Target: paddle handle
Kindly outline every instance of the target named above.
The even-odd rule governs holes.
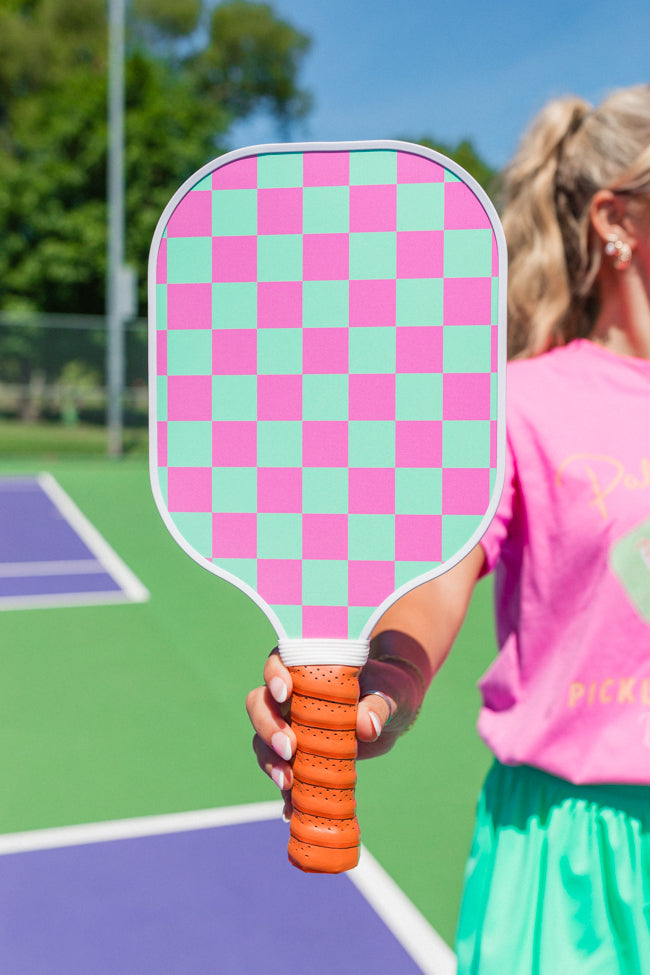
[[[337,873],[349,870],[358,864],[360,832],[356,814],[355,792],[357,743],[356,734],[356,720],[359,697],[359,666],[320,665],[289,666],[293,684],[291,711],[291,724],[297,739],[297,748],[293,763],[292,816],[290,822],[289,860],[305,872]]]

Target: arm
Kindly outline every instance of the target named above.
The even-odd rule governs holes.
[[[464,619],[474,587],[486,559],[480,544],[459,564],[441,576],[410,591],[388,609],[371,634],[370,656],[360,676],[361,694],[357,722],[360,758],[372,757],[388,751],[398,737],[410,727],[417,715],[427,688],[448,654]],[[255,731],[253,746],[260,766],[283,791],[288,806],[292,781],[291,758],[295,750],[296,740],[288,722],[289,702],[292,690],[291,677],[275,651],[267,660],[264,670],[264,685],[250,692],[245,703]],[[381,691],[388,699],[378,696],[370,691]]]

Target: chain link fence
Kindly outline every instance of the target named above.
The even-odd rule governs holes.
[[[71,426],[81,422],[105,425],[108,394],[106,386],[106,318],[102,315],[52,314],[0,312],[0,418],[36,422],[40,420],[56,421]],[[125,426],[145,426],[147,417],[147,319],[135,319],[126,325],[125,336],[126,373],[122,397]]]

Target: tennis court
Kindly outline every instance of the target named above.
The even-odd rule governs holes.
[[[0,950],[10,962],[2,970],[14,974],[156,971],[194,973],[251,971],[258,956],[269,971],[287,965],[289,930],[296,928],[296,967],[316,973],[327,970],[325,951],[337,952],[336,971],[353,973],[370,963],[374,971],[427,971],[416,952],[436,953],[435,929],[446,942],[452,941],[476,793],[490,758],[473,731],[478,702],[475,682],[494,652],[489,582],[479,586],[459,642],[430,694],[417,725],[389,756],[359,766],[358,807],[365,851],[359,879],[304,876],[286,863],[287,828],[278,818],[277,790],[256,771],[243,702],[275,640],[270,625],[244,594],[199,568],[174,544],[154,508],[144,459],[114,461],[4,461],[0,474],[26,479],[45,469],[141,588],[137,599],[0,612],[3,746],[0,754],[2,861]],[[7,562],[42,562],[41,553],[18,555],[13,550]],[[344,925],[334,936],[333,916]],[[85,578],[102,575],[97,566]]]
[[[50,474],[42,472],[34,477],[0,477],[0,536],[2,543],[0,554],[0,609],[36,608],[129,601],[141,602],[149,598],[148,592]]]

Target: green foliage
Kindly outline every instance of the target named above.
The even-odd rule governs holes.
[[[101,385],[101,376],[98,370],[91,368],[83,359],[75,359],[67,362],[61,371],[60,380],[62,386],[71,388],[76,391],[94,389]]]
[[[0,383],[28,383],[31,375],[38,372],[48,384],[57,381],[71,362],[83,360],[88,371],[92,370],[97,377],[102,373],[105,355],[104,332],[99,328],[46,327],[39,320],[39,316],[32,313],[15,313],[4,313],[0,317],[1,354],[0,359]]]
[[[0,153],[0,293],[3,307],[30,307],[49,311],[78,310],[93,312],[102,311],[105,258],[106,183],[105,168],[105,86],[101,73],[72,70],[52,88],[20,98],[22,113],[12,126],[12,143],[10,151]]]
[[[196,58],[193,65],[205,93],[227,108],[236,117],[243,117],[260,106],[265,107],[275,114],[286,136],[292,120],[304,115],[309,107],[309,99],[305,92],[297,89],[293,82],[301,60],[309,45],[309,39],[300,35],[287,23],[276,19],[270,5],[234,0],[230,3],[218,6],[213,13],[210,26],[210,43]]]
[[[153,38],[157,33],[159,37],[174,40],[192,34],[198,27],[202,10],[201,0],[132,0],[133,17],[137,30],[137,25],[148,30]]]
[[[106,34],[104,4],[101,0],[13,0],[0,8],[0,119],[6,124],[8,119],[16,123],[14,108],[20,113],[20,100],[52,87],[71,70],[84,64],[89,70],[105,63]]]
[[[106,270],[107,60],[106,0],[3,0],[0,16],[0,309],[28,309],[44,312],[103,313]],[[145,302],[148,248],[158,217],[174,191],[192,172],[223,151],[228,130],[234,121],[260,109],[271,112],[284,129],[306,110],[309,101],[297,82],[301,62],[310,40],[276,17],[270,5],[231,0],[215,6],[207,0],[128,0],[126,79],[126,260],[137,267],[142,310]]]

